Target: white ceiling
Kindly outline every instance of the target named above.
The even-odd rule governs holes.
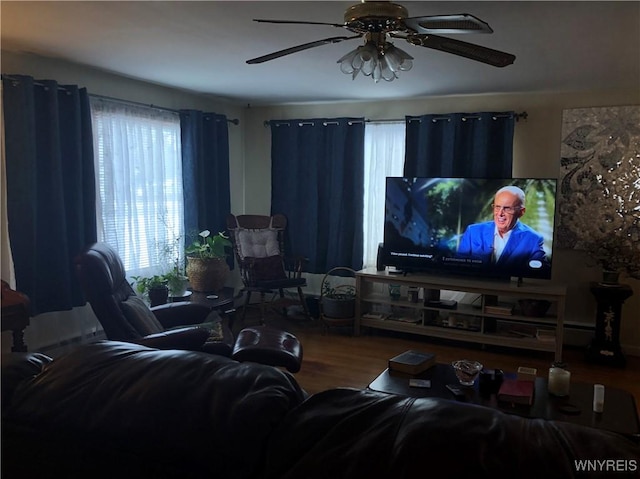
[[[1,1],[1,45],[3,50],[29,52],[88,65],[133,78],[253,104],[323,101],[392,99],[435,95],[615,88],[640,88],[640,2],[548,2],[488,1],[408,2],[396,1],[408,8],[410,16],[462,13],[470,13],[487,22],[495,31],[492,35],[443,35],[515,54],[515,64],[502,68],[497,68],[460,57],[394,40],[395,44],[414,56],[414,68],[393,82],[374,84],[371,78],[359,77],[354,80],[340,72],[337,59],[360,44],[359,39],[326,45],[261,64],[247,65],[246,60],[296,45],[335,36],[351,35],[348,31],[328,26],[255,23],[252,18],[279,19],[342,23],[344,10],[356,1],[313,2],[309,1],[204,1],[56,2]]]

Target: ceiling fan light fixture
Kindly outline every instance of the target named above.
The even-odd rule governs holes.
[[[362,0],[357,4],[350,7],[345,11],[343,24],[311,21],[253,19],[262,23],[324,25],[348,30],[356,35],[331,37],[298,45],[248,60],[248,64],[260,63],[321,46],[364,37],[365,44],[350,52],[338,60],[342,72],[355,78],[360,72],[367,76],[372,76],[376,82],[382,78],[389,82],[398,77],[398,72],[411,70],[414,58],[386,41],[390,38],[403,39],[411,44],[452,54],[497,67],[504,67],[515,62],[515,55],[458,40],[439,36],[433,33],[465,34],[470,33],[493,33],[491,27],[479,18],[467,13],[410,17],[406,8],[389,0]]]
[[[384,43],[380,44],[369,40],[364,44],[346,54],[337,61],[340,65],[340,69],[343,73],[351,75],[353,80],[360,73],[366,76],[371,76],[376,84],[382,79],[390,82],[397,78],[400,71],[409,71],[412,67],[412,63],[413,57],[390,43]]]

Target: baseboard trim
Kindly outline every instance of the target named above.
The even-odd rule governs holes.
[[[621,348],[624,353],[629,356],[640,357],[640,346],[629,346],[621,345]]]

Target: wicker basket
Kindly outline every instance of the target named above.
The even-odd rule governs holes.
[[[341,298],[334,298],[325,296],[322,300],[322,311],[325,317],[340,319],[353,318],[355,315],[355,298],[349,298],[345,299]]]
[[[199,292],[213,292],[221,290],[224,286],[227,279],[231,271],[224,258],[207,258],[187,257],[186,273],[188,277],[192,290]]]
[[[346,271],[355,276],[355,271],[350,268],[342,267],[336,267],[327,272],[323,278],[321,285],[320,310],[323,317],[327,319],[349,319],[353,320],[355,316],[355,296],[352,294],[348,294],[349,290],[353,290],[353,286],[349,285],[340,285],[334,288],[335,293],[335,297],[325,295],[323,286],[328,280],[330,273],[340,270]]]

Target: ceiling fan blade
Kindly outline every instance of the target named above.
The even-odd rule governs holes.
[[[487,23],[472,15],[468,14],[452,14],[450,15],[442,15],[414,17],[404,19],[405,25],[417,33],[424,34],[438,33],[451,34],[482,33],[493,33],[492,29]]]
[[[323,25],[336,27],[341,28],[345,28],[347,27],[343,24],[328,23],[322,22],[304,21],[282,20],[258,19],[253,19],[253,21],[261,23],[289,24],[300,24],[319,25]]]
[[[485,47],[461,41],[433,35],[409,35],[406,40],[415,45],[426,47],[457,55],[498,67],[504,67],[513,63],[516,57],[514,55]]]
[[[333,37],[324,39],[295,46],[266,55],[249,60],[245,63],[252,64],[263,63],[283,56],[295,53],[308,49],[332,43],[338,43],[343,41],[362,37],[362,35],[354,35],[356,36],[344,37]]]

